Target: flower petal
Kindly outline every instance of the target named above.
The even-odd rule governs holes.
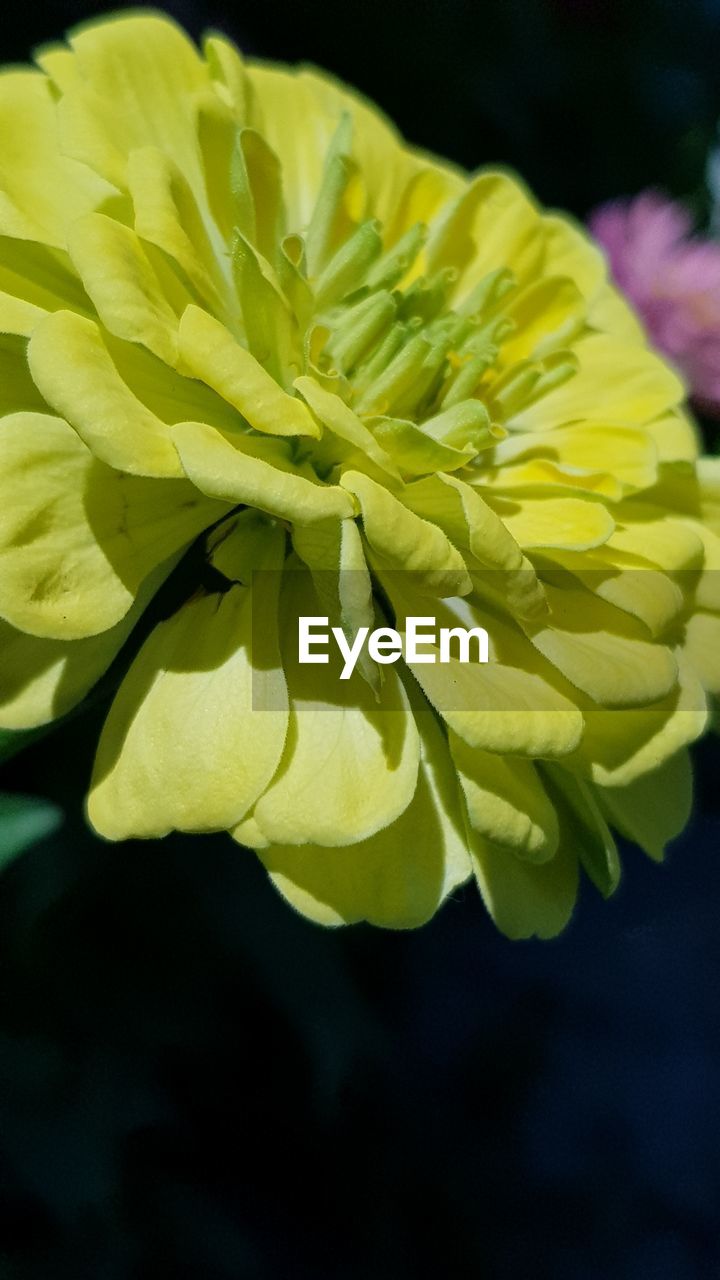
[[[677,680],[677,663],[670,648],[644,639],[642,629],[630,615],[615,608],[597,596],[568,584],[564,576],[562,588],[545,583],[551,611],[546,624],[523,623],[524,629],[536,647],[568,680],[600,706],[611,708],[641,706],[661,700],[671,691]]]
[[[547,459],[569,469],[578,469],[587,476],[611,473],[626,491],[651,487],[657,480],[658,450],[652,435],[645,429],[577,423],[570,427],[560,427],[553,430],[514,434],[495,446],[492,460],[493,466],[498,468],[497,483],[501,488],[506,467],[520,459],[531,458]]]
[[[586,588],[613,606],[639,619],[644,624],[652,639],[661,636],[674,621],[679,618],[686,604],[681,587],[669,576],[649,566],[641,565],[632,557],[603,546],[593,550],[591,554],[585,553],[553,551],[551,558]]]
[[[20,411],[47,412],[48,406],[35,385],[28,370],[27,355],[27,343],[25,339],[13,333],[0,333],[0,416]]]
[[[259,431],[275,436],[304,436],[317,439],[322,432],[303,401],[286,393],[249,352],[236,341],[223,324],[192,304],[183,314],[179,334],[179,352],[183,368],[194,377],[201,379],[238,410],[252,427]]]
[[[49,246],[28,240],[20,240],[0,235],[0,332],[6,334],[14,333],[28,337],[45,312],[65,308],[86,313],[91,304],[80,283],[73,274],[66,254]]]
[[[645,773],[654,771],[679,750],[697,739],[707,727],[708,707],[704,691],[689,663],[680,652],[678,656],[679,684],[663,700],[647,708],[608,710],[599,708],[585,709],[585,733],[577,750],[567,762],[568,767],[578,770],[602,787],[624,787],[633,783]]]
[[[202,492],[228,502],[246,504],[290,520],[306,523],[333,518],[354,517],[354,505],[349,494],[338,486],[325,485],[295,473],[281,453],[270,454],[268,447],[263,458],[258,446],[274,446],[276,441],[256,441],[238,436],[230,443],[210,427],[199,423],[182,423],[172,427],[171,432],[185,473]]]
[[[464,664],[452,659],[449,663],[417,667],[409,664],[429,700],[452,730],[468,744],[488,751],[533,757],[563,756],[575,750],[583,731],[582,713],[537,673],[495,663],[484,665]]]
[[[543,218],[543,226],[545,253],[545,269],[555,275],[564,276],[574,280],[586,299],[594,298],[604,286],[607,272],[603,255],[594,242],[590,238],[585,228],[564,213],[548,213]]]
[[[414,575],[418,589],[437,595],[464,595],[471,589],[471,581],[461,554],[437,526],[417,516],[374,480],[356,471],[345,471],[341,478],[341,485],[356,496],[361,506],[364,532],[370,547],[391,566]]]
[[[578,878],[577,856],[570,846],[561,844],[555,857],[541,864],[533,864],[517,858],[511,851],[494,845],[474,832],[471,838],[471,855],[477,883],[486,906],[497,927],[511,939],[523,939],[535,936],[544,939],[554,937],[564,929],[570,919],[577,894]]]
[[[284,639],[283,657],[291,703],[290,722],[284,757],[275,779],[254,808],[254,821],[271,844],[342,846],[367,839],[394,822],[411,802],[416,787],[419,753],[418,733],[406,694],[394,668],[388,666],[378,699],[355,671],[347,681],[339,679],[342,668],[335,646],[330,647],[328,666],[304,665],[297,661],[297,618],[302,615],[317,616],[319,607],[309,574],[303,569],[286,571],[282,628]]]
[[[557,815],[532,762],[516,757],[501,756],[468,746],[463,740],[451,733],[449,743],[464,795],[471,827],[498,846],[506,847],[519,857],[539,863],[553,857],[557,850],[559,834]]]
[[[667,572],[699,568],[705,557],[703,538],[701,528],[679,519],[673,518],[649,503],[627,501],[617,508],[618,525],[607,542],[608,550],[614,549],[639,557],[642,562],[652,564]]]
[[[561,841],[577,851],[578,858],[594,885],[604,897],[609,897],[617,888],[621,873],[620,860],[615,842],[599,806],[595,790],[581,779],[573,776],[568,770],[548,762],[541,767],[558,806],[561,824]]]
[[[434,271],[445,265],[465,268],[462,275],[463,294],[491,272],[499,268],[510,268],[518,280],[523,281],[542,255],[542,224],[537,207],[517,180],[506,173],[486,171],[474,178],[451,204],[445,206],[432,227],[426,251],[427,267]]]
[[[192,831],[230,828],[241,819],[269,783],[279,765],[287,728],[287,692],[280,662],[277,621],[277,593],[284,538],[281,530],[246,512],[223,547],[226,559],[232,539],[242,559],[242,542],[259,524],[262,550],[254,561],[259,573],[259,588],[232,585],[225,594],[195,597],[152,633],[129,671],[111,709],[100,741],[88,807],[91,822],[102,835],[112,839],[164,835],[173,828]]]
[[[557,757],[575,751],[583,731],[583,714],[558,686],[564,682],[522,636],[496,615],[483,613],[465,598],[459,601],[434,601],[433,610],[437,626],[484,626],[488,632],[490,661],[486,664],[460,662],[457,658],[441,664],[439,650],[423,641],[423,652],[435,657],[435,663],[407,663],[426,696],[448,725],[469,746],[503,754]],[[392,573],[379,576],[395,611],[395,627],[404,635],[408,615],[423,616],[426,606],[415,588],[414,574]]]
[[[312,378],[304,376],[295,380],[295,386],[317,417],[338,439],[351,447],[349,456],[355,462],[356,452],[364,454],[380,468],[395,479],[399,479],[399,473],[392,460],[358,416],[344,402],[340,397],[322,387]],[[337,449],[337,441],[334,441],[334,453]]]
[[[462,176],[449,165],[435,160],[430,167],[424,157],[398,146],[398,135],[390,123],[362,97],[321,72],[304,68],[297,71],[260,63],[247,65],[247,73],[254,96],[254,111],[250,122],[259,129],[281,161],[289,222],[297,227],[308,225],[323,176],[325,158],[344,112],[352,117],[352,154],[362,172],[369,198],[376,216],[388,224],[390,242],[394,242],[412,223],[429,218],[452,192],[462,188]],[[297,121],[303,121],[302,129],[297,128]]]
[[[372,586],[361,536],[357,523],[351,519],[295,526],[292,535],[295,550],[311,572],[322,616],[328,615],[330,626],[340,625],[349,643],[353,643],[361,627],[373,628],[375,621]],[[380,670],[364,646],[357,661],[357,670],[377,694],[381,685]]]
[[[114,192],[114,188],[95,173],[62,152],[58,144],[56,108],[49,82],[39,72],[2,69],[0,76],[0,234],[48,244],[64,250],[67,228],[74,219],[93,209]]]
[[[153,145],[171,157],[196,190],[201,184],[193,95],[209,86],[209,73],[191,41],[169,17],[150,14],[130,14],[84,25],[72,35],[70,42],[76,66],[72,69],[55,61],[54,72],[62,65],[64,90],[57,107],[64,155],[74,156],[120,188],[126,185],[128,153],[139,147]]]
[[[532,499],[528,498],[513,502],[493,494],[488,499],[510,534],[522,549],[556,547],[574,550],[585,550],[603,545],[613,533],[616,523],[603,503],[568,497]]]
[[[683,648],[689,664],[707,691],[716,696],[720,695],[720,618],[717,614],[698,610],[689,617],[685,625]]]
[[[532,283],[509,301],[506,314],[514,322],[515,330],[502,344],[498,369],[530,357],[542,357],[555,350],[565,348],[585,325],[586,315],[585,299],[573,279],[548,275]]]
[[[13,625],[36,636],[72,639],[95,635],[115,625],[129,610],[146,577],[222,514],[222,507],[205,499],[185,481],[156,482],[114,472],[95,460],[66,422],[45,415],[20,413],[3,418],[0,428],[0,614]]]
[[[68,238],[68,250],[85,289],[92,300],[101,321],[110,333],[126,341],[140,343],[170,365],[176,363],[178,317],[140,239],[133,230],[105,214],[93,213],[74,222]]]
[[[133,606],[116,625],[96,636],[70,641],[28,635],[0,619],[0,728],[10,730],[31,729],[59,718],[79,703],[103,675],[119,652],[155,590],[173,565],[172,560],[144,582]]]
[[[678,408],[649,423],[646,429],[656,445],[659,462],[685,462],[697,465],[699,473],[703,465],[703,460],[698,458],[699,449],[701,445],[699,430],[687,413]]]
[[[195,198],[184,176],[164,152],[155,147],[142,147],[130,153],[128,160],[128,183],[135,213],[135,231],[140,238],[170,256],[180,269],[188,284],[214,313],[220,312],[226,307],[236,311],[229,274],[224,274],[222,267],[224,245],[220,239],[216,244],[211,239]]]
[[[380,416],[370,420],[374,437],[407,475],[414,476],[439,471],[451,472],[465,466],[476,456],[477,450],[470,444],[458,448],[431,437],[420,427],[410,421]]]
[[[479,566],[492,570],[496,588],[504,597],[509,607],[523,616],[533,616],[545,610],[544,593],[532,566],[501,519],[476,489],[454,476],[439,475],[409,484],[403,492],[403,500],[414,512],[439,525],[457,546],[468,546]]]
[[[679,751],[658,768],[640,776],[627,786],[614,788],[602,787],[597,790],[598,800],[609,820],[621,833],[638,845],[652,858],[658,861],[663,859],[666,845],[682,832],[690,817],[692,806],[692,766],[688,751]]]
[[[72,425],[95,456],[104,463],[135,475],[178,477],[183,474],[166,425],[134,395],[118,372],[97,325],[92,321],[66,311],[59,311],[44,318],[34,331],[28,350],[28,360],[34,381],[48,403]]]
[[[605,334],[596,334],[578,341],[573,348],[580,367],[573,377],[531,405],[515,413],[509,426],[514,430],[546,430],[549,424],[562,425],[578,421],[589,422],[641,424],[648,422],[681,402],[684,396],[684,388],[679,379],[661,359],[643,347]]]
[[[417,784],[411,803],[395,821],[374,836],[346,848],[323,848],[316,846],[272,846],[258,853],[279,891],[298,911],[319,923],[332,926],[364,920],[389,928],[414,928],[432,917],[448,894],[472,874],[460,818],[457,789],[446,744],[433,716],[426,711],[417,713],[421,737],[421,756]]]
[[[642,323],[628,304],[628,300],[621,292],[607,283],[593,300],[588,311],[588,320],[594,329],[611,334],[632,343],[644,343],[647,339]]]

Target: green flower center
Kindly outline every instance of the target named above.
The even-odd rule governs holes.
[[[351,154],[350,117],[342,119],[325,159],[324,172],[310,218],[302,233],[286,228],[279,163],[259,134],[243,129],[238,136],[231,178],[238,219],[231,259],[243,339],[249,350],[286,391],[293,392],[300,376],[336,395],[361,420],[404,475],[415,476],[472,464],[506,434],[500,422],[573,376],[577,362],[568,350],[552,350],[541,358],[502,362],[503,343],[516,332],[517,322],[507,308],[518,299],[519,285],[510,269],[498,268],[467,288],[462,267],[442,260],[456,255],[462,197],[446,206],[429,225],[419,220],[393,242],[376,218],[363,218],[359,173]],[[325,479],[341,458],[326,440],[303,450],[303,458]]]

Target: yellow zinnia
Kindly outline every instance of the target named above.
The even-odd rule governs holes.
[[[407,147],[374,108],[321,73],[245,62],[225,38],[207,38],[202,54],[163,16],[112,17],[39,54],[39,70],[7,69],[0,80],[0,726],[15,730],[44,724],[76,705],[110,665],[160,586],[174,573],[164,617],[147,635],[112,705],[100,743],[88,804],[92,825],[110,839],[223,829],[257,851],[281,892],[310,918],[329,924],[364,919],[393,927],[420,924],[473,872],[492,917],[509,936],[554,935],[569,919],[581,864],[605,895],[617,885],[619,866],[612,826],[657,858],[688,817],[691,783],[686,747],[706,726],[706,692],[720,689],[717,568],[720,550],[696,472],[697,444],[677,376],[647,348],[636,319],[607,283],[602,255],[566,217],[543,214],[515,178],[497,171],[468,175]],[[325,615],[347,632],[430,613],[441,624],[486,625],[491,640],[489,665],[360,666],[346,683],[335,667],[299,666],[293,643],[297,615]]]

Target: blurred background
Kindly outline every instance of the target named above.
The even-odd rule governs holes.
[[[495,933],[473,888],[456,896],[430,926],[409,935],[360,928],[329,934],[303,922],[279,901],[254,859],[222,836],[109,846],[94,839],[84,825],[81,806],[103,708],[94,709],[27,747],[0,769],[0,1167],[0,1279],[9,1280],[409,1280],[418,1276],[553,1280],[701,1280],[719,1275],[720,1111],[720,750],[712,739],[696,750],[696,817],[661,869],[627,848],[623,884],[609,904],[584,891],[569,930],[554,943],[511,944]],[[720,115],[720,0],[363,0],[188,3],[164,5],[197,37],[207,26],[223,29],[251,55],[317,62],[359,87],[394,118],[410,140],[468,166],[497,162],[517,168],[543,201],[584,217],[600,202],[655,186],[685,201],[702,229],[713,217],[705,171]],[[6,9],[0,29],[0,62],[24,61],[33,47],[95,13],[123,6],[48,0]]]

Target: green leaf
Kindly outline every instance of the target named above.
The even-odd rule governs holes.
[[[0,869],[30,846],[53,832],[61,825],[63,818],[62,812],[53,804],[46,800],[30,796],[16,795],[0,793]],[[13,735],[19,737],[28,735]]]
[[[9,759],[46,733],[53,725],[44,725],[37,728],[15,731],[0,729],[0,762]]]

